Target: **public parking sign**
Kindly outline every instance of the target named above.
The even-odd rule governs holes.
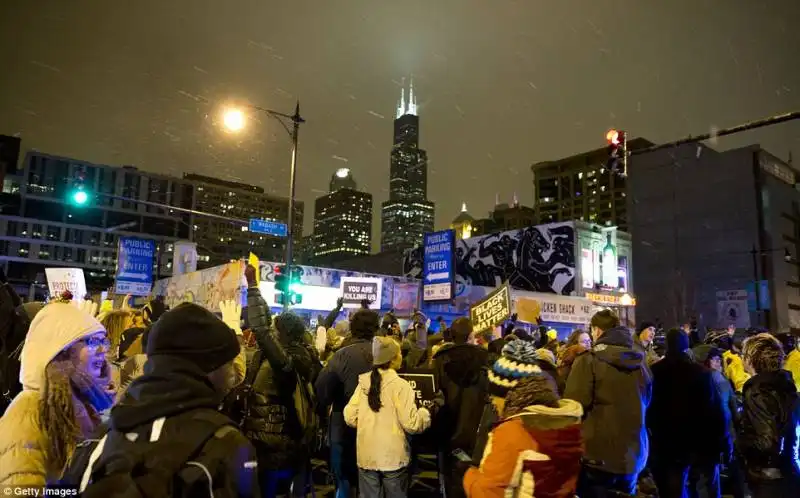
[[[280,237],[286,237],[288,233],[287,225],[284,223],[255,218],[251,218],[249,221],[248,231],[259,234],[270,235]]]
[[[155,256],[155,242],[151,240],[128,237],[119,237],[117,269],[115,283],[115,293],[138,296],[146,296],[150,294],[153,280],[153,267]]]
[[[447,301],[453,298],[455,274],[454,255],[455,230],[445,230],[436,232],[424,234],[423,281],[423,301]]]

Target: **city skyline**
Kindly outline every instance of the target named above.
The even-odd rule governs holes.
[[[286,4],[246,1],[234,11],[205,0],[146,4],[121,16],[117,6],[94,0],[72,5],[35,1],[5,2],[0,7],[0,49],[7,77],[0,80],[0,133],[22,136],[23,147],[111,166],[131,164],[147,171],[169,172],[173,177],[190,172],[259,185],[273,195],[287,196],[290,144],[280,125],[263,117],[239,137],[221,132],[215,102],[244,101],[287,112],[299,97],[307,123],[301,128],[297,196],[308,205],[324,192],[329,175],[339,167],[349,167],[378,205],[389,197],[386,181],[388,135],[402,76],[413,74],[425,123],[424,148],[430,151],[429,196],[437,205],[436,227],[447,226],[465,199],[475,213],[489,212],[496,192],[506,199],[516,190],[523,205],[533,204],[530,165],[601,147],[606,129],[616,127],[660,143],[800,107],[800,70],[791,61],[791,50],[800,40],[790,21],[800,16],[800,4],[794,0],[735,5],[716,0],[701,8],[689,0],[660,5],[613,6],[583,1],[548,8],[508,1],[497,2],[490,17],[477,3],[417,2],[380,6],[361,0],[337,6],[301,1]],[[800,124],[795,122],[707,144],[720,150],[757,142],[785,161],[791,149],[800,154]],[[291,35],[298,32],[315,32],[315,39],[334,41],[335,52]],[[379,240],[380,214],[373,218],[373,241]],[[312,215],[307,211],[304,225],[309,232]],[[682,37],[675,39],[673,26],[681,26]],[[25,26],[37,26],[35,38]]]

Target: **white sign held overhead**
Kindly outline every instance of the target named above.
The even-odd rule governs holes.
[[[66,291],[68,291],[72,294],[74,299],[83,299],[87,294],[85,279],[84,274],[82,269],[70,268],[46,268],[45,272],[51,299],[58,297]]]
[[[365,299],[370,301],[369,309],[378,310],[381,308],[382,289],[382,279],[378,278],[362,277],[341,277],[340,284],[341,296],[343,300],[343,307],[348,308],[361,308],[361,302]]]
[[[750,327],[750,314],[748,308],[748,293],[746,289],[719,291],[715,294],[717,298],[718,326],[724,328],[732,325],[738,328],[746,328]]]

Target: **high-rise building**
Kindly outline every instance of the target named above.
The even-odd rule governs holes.
[[[315,203],[313,260],[315,264],[331,264],[337,261],[371,253],[372,213],[372,194],[358,191],[356,183],[349,169],[341,168],[331,177],[329,193],[316,199]]]
[[[65,202],[69,181],[82,171],[90,188],[99,193],[146,201],[156,202],[191,210],[193,203],[193,190],[191,185],[179,179],[141,171],[131,166],[119,167],[94,164],[83,161],[36,152],[28,152],[21,170],[6,178],[6,184],[14,187],[6,195],[15,198],[13,210],[3,210],[0,216],[0,263],[11,281],[22,295],[28,295],[31,287],[40,298],[46,282],[44,272],[45,267],[82,267],[89,290],[106,289],[112,285],[117,261],[117,243],[120,235],[144,237],[156,241],[158,264],[154,264],[153,277],[171,275],[173,241],[190,237],[192,215],[98,195],[91,205],[76,207]]]
[[[628,211],[635,255],[633,277],[637,293],[637,317],[644,320],[662,320],[666,327],[696,319],[701,326],[726,327],[732,324],[738,327],[761,326],[773,331],[800,330],[800,193],[797,188],[800,178],[800,171],[756,145],[719,152],[702,144],[687,144],[677,147],[638,154],[630,159],[628,169]]]
[[[608,151],[606,147],[562,159],[537,163],[531,167],[534,176],[535,222],[539,224],[577,220],[617,227],[625,232],[628,227],[626,189],[626,179],[605,167],[608,160]],[[628,151],[653,145],[642,137],[627,142]]]
[[[206,213],[243,220],[257,218],[285,223],[288,218],[288,199],[268,194],[260,187],[194,174],[184,174],[184,180],[195,187],[195,198],[194,209]],[[198,255],[198,265],[204,267],[227,263],[232,259],[246,258],[251,251],[261,259],[269,261],[283,261],[285,256],[285,238],[249,233],[246,226],[214,218],[198,216],[194,220]],[[299,244],[302,238],[303,216],[304,207],[302,202],[296,200],[295,205],[293,236],[294,244]]]
[[[400,250],[417,246],[422,242],[424,233],[432,231],[434,226],[434,204],[427,199],[427,152],[419,147],[419,118],[417,112],[417,105],[412,80],[407,101],[405,95],[405,87],[403,87],[394,122],[394,139],[390,159],[390,174],[389,199],[382,204],[381,251]]]

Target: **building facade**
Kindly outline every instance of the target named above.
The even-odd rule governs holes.
[[[465,239],[488,234],[512,230],[517,230],[536,225],[536,212],[534,208],[520,205],[515,195],[511,205],[502,203],[497,198],[495,208],[490,212],[488,217],[477,219],[468,213],[466,203],[462,203],[462,209],[458,216],[452,221],[450,227],[456,231],[457,238]]]
[[[760,326],[779,331],[800,328],[800,268],[797,257],[800,240],[800,193],[797,189],[798,171],[756,145],[720,152],[700,144],[689,145],[633,156],[629,162],[628,175],[630,225],[637,259],[634,277],[639,296],[638,315],[648,320],[660,319],[668,326],[694,319],[702,326],[723,327],[733,324],[740,327]]]
[[[184,174],[183,180],[194,188],[195,192],[193,210],[241,220],[258,218],[285,223],[288,218],[288,199],[268,194],[260,187],[194,174]],[[285,256],[285,238],[251,233],[242,224],[208,217],[196,216],[194,222],[194,240],[197,244],[199,267],[214,266],[247,256],[252,252],[263,260],[283,261]],[[293,239],[296,245],[302,240],[303,215],[304,209],[302,202],[296,200],[293,228]]]
[[[389,199],[382,203],[381,251],[400,250],[421,244],[424,233],[433,231],[434,223],[434,204],[427,199],[427,152],[419,147],[420,128],[413,82],[411,82],[408,101],[405,97],[405,89],[401,90],[401,97],[396,113],[394,124],[394,139],[390,159],[390,174]]]
[[[17,173],[17,169],[19,158],[21,142],[20,138],[3,135],[0,135],[0,191],[4,190],[3,186],[6,175],[13,175]]]
[[[329,193],[316,199],[315,203],[314,226],[313,261],[318,264],[327,264],[371,253],[372,213],[373,200],[371,194],[358,191],[356,183],[349,169],[341,168],[331,177]]]
[[[41,298],[46,285],[44,273],[45,267],[74,267],[83,268],[89,290],[105,290],[112,285],[117,262],[117,243],[120,236],[137,236],[155,240],[157,249],[157,262],[153,268],[154,277],[171,274],[173,242],[190,237],[191,215],[102,196],[89,205],[77,207],[65,202],[70,180],[80,172],[84,173],[88,187],[99,193],[165,204],[191,210],[193,203],[193,190],[191,185],[175,178],[140,171],[133,167],[114,167],[29,151],[19,172],[6,178],[7,196],[15,198],[13,209],[4,209],[0,217],[0,264],[21,295],[28,295],[31,289]]]
[[[617,227],[622,230],[628,230],[626,179],[605,167],[609,158],[607,148],[603,148],[562,159],[534,164],[531,168],[534,179],[535,218],[537,223],[544,223],[577,220]],[[648,140],[638,138],[627,142],[628,151],[653,145]]]

